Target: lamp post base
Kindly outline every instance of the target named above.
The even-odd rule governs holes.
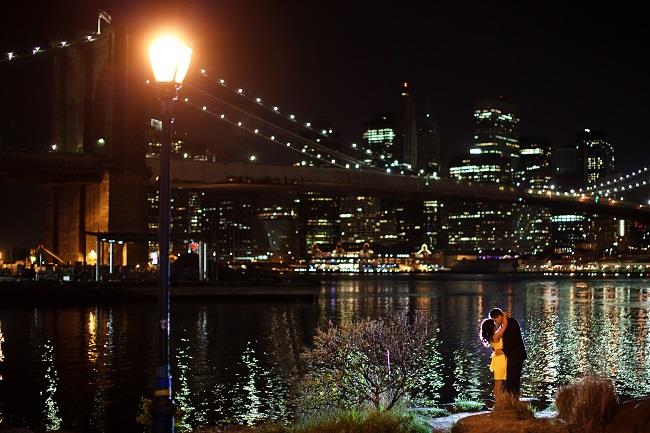
[[[151,405],[151,412],[153,432],[156,433],[174,433],[174,415],[176,408],[174,401],[168,396],[155,396]]]

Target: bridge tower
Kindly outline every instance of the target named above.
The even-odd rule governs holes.
[[[47,243],[66,260],[72,262],[84,261],[90,251],[96,248],[95,239],[85,232],[143,232],[146,227],[146,196],[149,174],[145,164],[145,102],[146,98],[144,53],[136,43],[137,38],[125,31],[107,28],[96,41],[55,52],[53,62],[53,140],[68,152],[99,155],[102,166],[102,176],[98,183],[78,185],[73,184],[49,187],[46,229]],[[124,264],[144,262],[144,245],[131,245],[124,251],[127,245],[120,245],[114,253]],[[99,257],[108,257],[107,253]]]
[[[41,176],[40,185],[46,192],[46,210],[43,244],[69,263],[84,262],[90,251],[96,249],[94,237],[86,232],[143,232],[146,228],[146,194],[150,172],[146,167],[144,142],[146,102],[146,52],[138,37],[123,30],[109,27],[100,34],[86,32],[73,41],[52,43],[50,48],[36,54],[15,59],[2,65],[0,72],[5,82],[14,83],[5,100],[11,108],[0,124],[0,149],[30,158],[50,159],[49,173],[56,172],[58,158],[85,156],[96,161],[97,176],[92,180],[74,173],[46,178]],[[141,263],[144,258],[144,247],[129,244],[128,254],[121,245],[113,251],[115,257],[123,257],[127,263]],[[20,176],[20,167],[12,169]]]

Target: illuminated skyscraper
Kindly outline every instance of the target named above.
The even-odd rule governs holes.
[[[511,184],[514,176],[513,167],[516,167],[519,158],[518,111],[515,106],[502,100],[478,100],[474,106],[474,142],[469,154],[457,158],[450,163],[450,177],[479,183],[502,184]],[[511,253],[514,247],[513,236],[513,206],[508,204],[473,202],[449,203],[448,210],[449,248],[455,252],[476,253]]]
[[[449,174],[451,178],[455,178],[459,180],[465,180],[480,183],[489,183],[508,184],[510,181],[509,165],[505,163],[501,157],[493,154],[481,154],[479,149],[472,149],[469,154],[459,156],[451,160],[449,164]]]
[[[583,213],[564,213],[551,216],[551,232],[552,246],[554,253],[566,256],[570,256],[587,251],[593,250],[594,246],[590,241],[589,231],[591,224],[590,219]]]
[[[359,196],[347,196],[340,199],[340,217],[341,241],[347,244],[361,244],[365,243],[374,244],[380,239],[380,199],[375,196]]]
[[[615,166],[615,160],[614,149],[612,145],[608,140],[605,132],[597,132],[586,129],[578,134],[577,141],[578,146],[583,150],[584,155],[583,159],[584,163],[585,186],[592,185],[614,174]]]
[[[428,109],[425,114],[418,119],[417,130],[418,128],[417,141],[418,145],[417,170],[424,170],[423,174],[431,175],[436,174],[440,175],[440,140],[437,125]]]
[[[384,167],[390,164],[396,156],[397,142],[397,129],[395,119],[391,114],[385,113],[380,113],[375,116],[371,122],[367,124],[365,132],[363,134],[363,138],[365,146],[364,155],[364,160],[369,163],[374,163],[381,167]]]
[[[474,136],[474,149],[480,149],[482,154],[494,154],[504,159],[504,163],[510,173],[517,164],[520,154],[520,149],[518,133],[519,118],[518,113],[518,108],[514,105],[500,99],[498,100],[477,100],[474,105],[474,119],[475,123]]]
[[[295,199],[295,205],[298,210],[299,218],[299,233],[300,245],[305,251],[315,244],[322,245],[324,244],[326,248],[332,248],[340,239],[340,220],[339,216],[340,200],[338,197],[314,192],[306,192]]]
[[[489,252],[506,252],[512,248],[512,206],[507,204],[472,202],[455,202],[448,205],[448,224],[449,236],[448,241],[450,249],[456,252],[468,253]],[[510,179],[508,165],[503,163],[503,158],[494,154],[483,155],[474,150],[473,153],[453,159],[450,163],[450,177],[465,181],[493,184],[508,183]]]
[[[551,215],[548,209],[543,207],[524,204],[517,204],[514,209],[514,231],[516,251],[523,255],[537,255],[546,252],[550,247],[550,221]],[[521,188],[543,190],[551,187],[551,146],[547,139],[535,137],[522,137],[519,164],[515,174],[515,185]]]
[[[517,186],[529,189],[545,189],[550,187],[552,174],[551,165],[551,146],[549,141],[543,138],[535,137],[521,137],[520,149],[519,164],[515,173],[515,182]]]
[[[407,82],[403,82],[400,100],[400,131],[401,157],[398,158],[402,163],[409,164],[414,168],[418,166],[418,133],[416,121],[416,110],[414,97],[412,96]]]

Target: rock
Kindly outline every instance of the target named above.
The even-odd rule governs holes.
[[[564,422],[554,419],[539,419],[527,416],[522,416],[521,414],[511,410],[498,410],[491,413],[475,415],[470,416],[460,419],[452,429],[452,433],[492,433],[496,432],[503,433],[570,433],[570,431]]]
[[[473,416],[477,414],[476,412],[468,413],[470,412],[461,412],[442,417],[438,417],[430,419],[428,423],[431,428],[433,433],[444,432],[450,432],[453,426],[461,419],[469,416]],[[488,412],[480,412],[483,413],[490,413]]]
[[[650,432],[650,397],[641,399],[633,400],[620,404],[614,416],[605,428],[605,433],[646,433]]]

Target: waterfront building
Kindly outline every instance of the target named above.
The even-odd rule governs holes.
[[[295,205],[298,212],[298,221],[299,243],[305,250],[315,244],[324,246],[324,248],[331,248],[340,240],[340,199],[336,196],[313,192],[306,192],[299,195],[295,200]]]
[[[595,250],[590,238],[589,233],[591,222],[589,218],[582,213],[562,213],[552,215],[550,219],[551,223],[551,235],[553,252],[563,256],[573,256]]]
[[[380,240],[380,222],[381,204],[379,198],[370,196],[347,196],[340,199],[340,210],[339,214],[341,235],[340,238],[342,242],[355,245],[362,245],[365,243],[373,244]]]

